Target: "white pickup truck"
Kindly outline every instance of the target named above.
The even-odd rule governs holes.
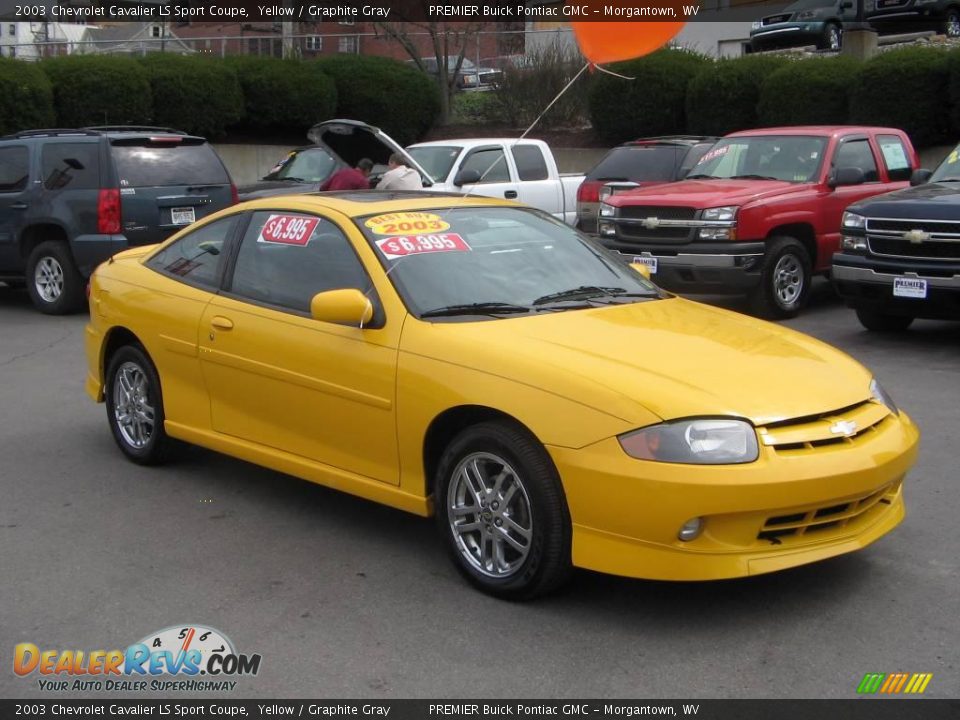
[[[405,156],[409,166],[421,173],[425,190],[514,199],[547,212],[571,225],[575,224],[577,211],[577,191],[584,178],[583,174],[560,174],[549,146],[541,140],[516,140],[507,138],[461,139],[415,144],[405,150],[378,128],[359,121],[341,119],[322,122],[311,128],[307,136],[314,145],[294,149],[261,182],[240,187],[241,200],[279,194],[316,191],[327,177],[341,167],[353,167],[362,157],[370,158],[376,164],[370,180],[375,183],[386,169],[387,159],[395,152]]]

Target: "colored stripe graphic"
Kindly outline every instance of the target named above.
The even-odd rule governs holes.
[[[925,691],[933,676],[933,673],[905,673],[899,672],[890,674],[882,673],[866,673],[857,688],[857,694],[897,694],[901,693],[910,694],[921,694]]]

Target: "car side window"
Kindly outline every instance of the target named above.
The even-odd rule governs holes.
[[[887,170],[888,176],[891,181],[898,181],[909,180],[913,171],[908,154],[900,137],[893,135],[878,135],[878,142]]]
[[[240,244],[229,292],[242,298],[303,314],[309,314],[311,299],[319,292],[336,289],[353,288],[368,292],[372,285],[350,241],[339,227],[329,220],[308,214],[280,210],[255,212]]]
[[[520,181],[535,181],[548,179],[549,175],[547,166],[541,149],[534,145],[518,145],[511,148]]]
[[[221,267],[225,257],[225,245],[237,221],[236,215],[209,223],[189,233],[152,256],[146,263],[148,267],[187,283],[214,290],[218,289]]]
[[[13,146],[11,147],[0,148],[0,193],[20,192],[26,188],[29,177],[29,154],[26,146]]]
[[[835,159],[833,164],[834,168],[854,167],[863,170],[865,182],[876,182],[879,177],[876,162],[869,144],[866,138],[846,141],[841,144],[837,151]]]
[[[70,189],[95,189],[100,187],[99,158],[99,143],[55,143],[44,144],[41,154],[41,166],[45,189],[49,190]]]
[[[505,156],[502,148],[484,148],[473,151],[464,161],[460,171],[476,170],[481,177],[479,184],[506,182],[511,180]]]

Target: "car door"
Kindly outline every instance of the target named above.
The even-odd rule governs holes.
[[[210,301],[201,323],[201,364],[211,403],[212,428],[217,432],[387,483],[400,483],[395,421],[395,384],[400,318],[391,323],[379,309],[370,326],[359,328],[317,321],[310,316],[310,301],[317,292],[342,288],[359,288],[378,304],[367,273],[345,232],[331,219],[312,214],[277,210],[253,212],[236,253],[233,268],[221,295]]]
[[[0,273],[16,273],[22,271],[24,264],[17,245],[17,241],[21,225],[29,206],[28,197],[30,190],[29,184],[30,170],[30,156],[27,144],[0,146]]]
[[[848,206],[860,200],[895,188],[889,187],[884,183],[885,177],[881,174],[877,158],[872,144],[866,135],[842,137],[835,148],[830,170],[834,171],[843,167],[855,167],[863,171],[865,180],[862,184],[836,187],[825,195],[822,205],[822,225],[826,231],[823,237],[823,245],[820,249],[820,256],[828,262],[833,253],[839,250],[840,240],[841,216]]]
[[[456,183],[456,175],[475,172],[481,177],[477,183],[463,183],[460,191],[474,195],[511,199],[519,199],[518,185],[512,174],[502,145],[490,145],[477,147],[469,151],[462,159],[454,179]]]
[[[565,220],[562,188],[558,178],[551,178],[542,148],[535,144],[527,143],[512,145],[510,149],[518,179],[518,199],[522,202],[550,213],[559,219]]]

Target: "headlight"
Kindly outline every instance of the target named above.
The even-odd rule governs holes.
[[[698,235],[701,240],[730,240],[735,239],[735,229],[722,227],[718,228],[714,227],[715,228],[700,228]]]
[[[618,439],[625,452],[633,458],[663,462],[690,464],[731,464],[752,462],[758,458],[758,446],[755,431],[750,424],[742,420],[726,419],[695,419],[659,424],[621,435]]]
[[[876,379],[871,379],[870,388],[872,399],[888,408],[894,415],[899,415],[899,409],[891,397],[882,387]]]
[[[730,221],[734,220],[738,208],[735,206],[727,206],[723,207],[710,208],[703,211],[702,218],[704,220],[726,221]]]
[[[841,243],[841,249],[851,251],[867,251],[867,242],[865,237],[859,236],[853,236],[843,235]]]
[[[600,217],[615,217],[617,210],[617,208],[611,205],[605,203],[601,203],[599,213]]]
[[[762,22],[758,20],[752,23],[751,28],[753,30],[759,30],[762,26]]]
[[[844,212],[842,218],[842,228],[854,228],[861,229],[865,228],[866,217],[852,212]]]

